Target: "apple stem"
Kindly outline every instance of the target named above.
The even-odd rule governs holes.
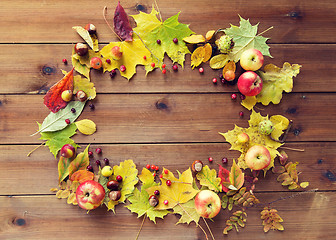
[[[196,226],[200,228],[203,232],[204,233],[207,240],[209,240],[207,234],[201,225],[199,225],[197,221],[186,211],[180,203],[178,203],[178,204],[185,213],[195,222]],[[211,234],[211,231],[210,232]]]
[[[146,218],[146,215],[144,215],[143,220],[141,224],[140,228],[135,239],[136,240],[137,240],[139,236],[143,226],[144,222]]]
[[[259,36],[272,29],[273,29],[273,26],[270,27],[257,35],[258,36]]]
[[[215,239],[211,230],[204,217],[202,217],[210,233],[213,240],[215,240]]]
[[[107,6],[105,6],[103,10],[103,17],[106,23],[112,32],[118,37],[120,41],[123,41],[117,33],[116,33],[108,22],[106,18],[107,8]]]
[[[36,150],[45,144],[47,142],[43,142],[43,143],[36,147],[27,154],[27,157],[31,157],[29,156]]]
[[[304,149],[300,149],[292,148],[284,146],[281,146],[280,148],[294,151],[304,152],[306,150]]]

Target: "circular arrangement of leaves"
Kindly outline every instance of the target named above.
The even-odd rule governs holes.
[[[237,127],[225,133],[219,133],[232,145],[230,149],[240,151],[241,155],[232,165],[231,170],[220,166],[218,171],[197,160],[183,172],[177,172],[177,177],[168,169],[148,165],[139,171],[132,160],[126,160],[112,167],[105,158],[104,168],[98,161],[99,171],[94,173],[90,160],[91,152],[88,145],[81,153],[76,153],[78,145],[70,138],[78,131],[86,135],[95,134],[96,124],[88,119],[76,121],[86,105],[94,110],[94,104],[85,104],[96,97],[96,90],[94,84],[90,79],[90,70],[101,69],[113,78],[118,73],[129,80],[136,72],[136,65],[144,65],[147,74],[157,68],[166,73],[164,58],[165,54],[170,58],[175,69],[184,64],[186,54],[191,54],[191,68],[199,67],[203,63],[209,62],[211,69],[222,69],[223,75],[222,81],[231,81],[239,77],[236,67],[243,53],[250,49],[256,49],[264,56],[271,57],[267,40],[262,34],[271,29],[258,33],[258,25],[251,25],[249,21],[240,16],[240,26],[231,25],[230,28],[208,31],[205,37],[190,30],[188,25],[179,23],[177,14],[163,21],[159,10],[153,7],[150,14],[142,12],[132,16],[138,26],[132,28],[128,20],[128,16],[119,2],[114,13],[114,27],[111,27],[106,17],[107,8],[104,9],[104,18],[111,29],[118,37],[120,41],[110,43],[99,50],[95,26],[91,24],[72,27],[86,42],[76,44],[73,49],[71,61],[73,68],[70,72],[63,71],[64,77],[51,88],[44,97],[44,103],[51,111],[41,124],[38,123],[39,130],[34,134],[40,134],[43,142],[58,161],[59,186],[50,190],[56,192],[56,198],[67,199],[67,203],[79,206],[89,211],[103,205],[114,212],[117,205],[124,202],[129,210],[156,223],[156,218],[163,218],[168,214],[180,214],[179,223],[195,223],[203,232],[208,240],[206,232],[199,224],[199,220],[214,217],[199,210],[199,194],[205,190],[219,197],[219,209],[228,209],[232,213],[223,227],[223,234],[228,234],[229,230],[244,228],[247,217],[247,208],[261,204],[261,200],[254,194],[255,184],[262,169],[265,176],[268,170],[278,174],[277,181],[291,189],[306,188],[310,183],[298,181],[297,163],[287,162],[288,156],[283,150],[277,151],[284,143],[285,137],[291,125],[291,121],[281,115],[263,116],[252,109],[257,102],[267,106],[269,103],[278,104],[282,97],[282,91],[291,92],[293,87],[293,79],[299,72],[301,65],[284,63],[282,69],[270,63],[261,70],[254,71],[262,80],[263,85],[260,93],[254,96],[246,96],[242,101],[242,105],[252,111],[247,128]],[[275,210],[267,205],[260,213],[265,232],[271,229],[283,230],[282,219]],[[260,147],[269,153],[269,162],[260,168],[249,164],[250,149]],[[248,167],[252,171],[243,173]],[[198,68],[201,73],[204,68]],[[275,163],[278,158],[280,163]]]

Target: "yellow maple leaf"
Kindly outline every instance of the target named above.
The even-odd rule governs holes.
[[[179,178],[175,178],[172,172],[168,171],[168,175],[164,173],[165,169],[163,169],[163,178],[161,178],[161,185],[151,187],[146,190],[149,195],[153,195],[154,190],[159,190],[160,193],[159,198],[159,203],[155,209],[161,210],[166,209],[172,208],[179,204],[188,202],[191,199],[200,191],[195,189],[194,189],[192,185],[193,181],[193,177],[190,168],[179,175]],[[168,187],[166,183],[168,179],[171,181],[171,185]],[[164,203],[167,199],[168,203],[166,206]]]

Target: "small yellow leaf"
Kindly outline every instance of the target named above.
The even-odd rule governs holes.
[[[75,123],[78,129],[82,134],[89,135],[93,134],[96,130],[96,125],[93,121],[86,119],[78,121],[75,122]]]
[[[59,190],[56,188],[51,188],[50,190],[51,192],[55,192]]]
[[[198,49],[197,47],[193,53],[192,52],[191,59],[191,67],[193,68],[199,66],[203,61],[205,55],[205,51],[204,47],[198,47]]]
[[[257,102],[256,97],[254,96],[246,96],[244,100],[242,100],[241,105],[248,109],[249,110],[250,110],[254,107]]]
[[[59,198],[64,198],[62,199],[67,198],[68,198],[69,194],[70,196],[70,191],[69,190],[65,190],[61,192],[58,194],[58,197],[57,194],[55,195]]]
[[[191,44],[195,44],[205,42],[205,38],[201,35],[191,35],[191,36],[183,38],[183,42],[184,41]]]
[[[77,32],[90,47],[92,49],[94,49],[93,42],[91,37],[88,31],[82,27],[80,26],[74,26],[73,29],[77,31]]]
[[[208,43],[203,46],[203,47],[205,51],[203,62],[206,62],[211,58],[212,54],[212,48],[211,44]]]
[[[210,67],[213,69],[219,69],[223,67],[228,63],[229,59],[228,55],[222,54],[218,54],[220,55],[217,55],[211,58],[210,63]]]
[[[71,193],[68,198],[67,200],[67,204],[73,204],[73,203],[76,198],[76,194],[75,193]]]
[[[211,30],[206,33],[206,37],[205,37],[207,41],[211,40],[211,39],[216,31],[215,30]]]
[[[305,188],[309,186],[309,182],[304,182],[300,183],[301,188]]]

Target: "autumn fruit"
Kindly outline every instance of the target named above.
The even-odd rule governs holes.
[[[262,121],[261,121],[258,126],[258,129],[259,133],[266,135],[270,135],[274,129],[274,127],[272,121],[271,121],[267,119]]]
[[[66,90],[62,92],[61,97],[65,102],[68,102],[72,100],[72,98],[73,94],[71,90]]]
[[[247,143],[249,140],[249,135],[243,132],[241,133],[237,136],[237,139],[238,143]]]
[[[195,160],[192,164],[192,170],[195,172],[200,172],[202,170],[203,166],[203,165],[202,161],[198,160]]]
[[[76,191],[76,197],[78,204],[78,206],[82,208],[87,210],[91,210],[96,208],[101,205],[105,197],[105,192],[104,188],[101,184],[97,182],[92,180],[89,180],[84,182],[79,185]]]
[[[149,203],[152,207],[156,207],[159,203],[159,201],[157,197],[158,196],[152,195],[149,197]]]
[[[246,71],[248,72],[243,73],[238,79],[237,85],[239,90],[243,95],[248,96],[255,96],[261,92],[262,88],[263,85],[262,80],[255,72],[251,71]]]
[[[86,101],[87,99],[87,95],[84,91],[80,90],[76,93],[76,95],[77,99],[82,102]]]
[[[121,59],[121,58],[123,54],[120,47],[119,46],[115,46],[113,47],[112,47],[111,51],[112,59],[116,60],[116,61]]]
[[[96,34],[96,29],[95,25],[94,25],[90,23],[89,23],[85,26],[85,30],[87,30],[88,31],[90,35]]]
[[[218,50],[222,53],[226,54],[230,52],[231,52],[233,46],[232,43],[233,43],[232,38],[227,35],[224,35],[215,41],[216,46],[217,44]]]
[[[113,191],[109,192],[108,197],[113,201],[118,201],[120,199],[121,195],[121,191],[117,190],[115,191]]]
[[[269,150],[265,147],[261,145],[255,145],[248,149],[248,150],[245,155],[245,161],[248,167],[253,170],[260,170],[264,169],[268,167],[271,161],[271,156]]]
[[[105,177],[110,177],[112,175],[113,171],[113,169],[109,166],[104,166],[102,169],[101,174]]]
[[[77,43],[74,48],[75,52],[76,53],[80,56],[84,56],[87,55],[88,51],[88,46],[86,44],[82,43]]]
[[[75,151],[76,151],[74,147],[70,144],[67,144],[63,145],[63,146],[60,151],[62,157],[67,158],[71,158],[75,155]]]
[[[115,180],[111,180],[107,182],[107,188],[111,190],[118,190],[119,186],[119,183]]]
[[[227,71],[226,71],[224,75],[224,79],[227,81],[233,81],[235,78],[235,72],[233,70],[229,70]]]
[[[255,71],[259,69],[260,69],[264,62],[264,58],[262,54],[259,50],[255,49],[247,49],[249,50],[245,50],[240,57],[240,64],[243,69],[247,71]]]
[[[218,195],[214,192],[210,190],[201,190],[196,196],[194,201],[195,203],[195,208],[197,213],[201,216],[205,218],[212,218],[214,217],[220,212],[221,208],[221,201]]]
[[[95,69],[100,69],[102,66],[102,60],[98,57],[94,57],[92,58],[91,58],[90,62],[90,66]]]

